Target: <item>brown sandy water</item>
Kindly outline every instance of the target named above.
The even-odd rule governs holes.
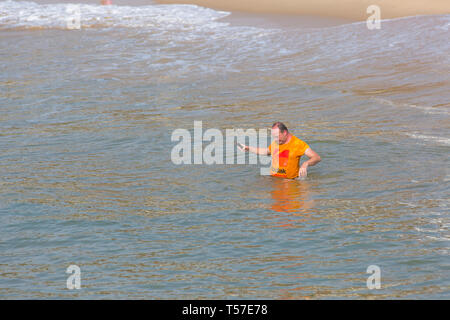
[[[450,121],[448,15],[424,16],[382,21],[381,30],[368,30],[364,22],[327,27],[264,25],[233,20],[227,13],[193,6],[113,6],[81,5],[81,30],[67,30],[67,4],[36,4],[0,1],[0,298],[194,298],[222,299],[245,298],[291,299],[314,298],[449,298],[449,175]],[[276,120],[285,122],[293,133],[310,144],[323,158],[304,181],[283,181],[259,175],[259,165],[176,165],[171,162],[172,130],[183,128],[192,131],[194,121],[203,121],[203,129],[267,128]],[[71,291],[66,288],[66,268],[73,263],[81,268],[81,290]],[[382,271],[381,290],[367,290],[367,266],[378,265]]]

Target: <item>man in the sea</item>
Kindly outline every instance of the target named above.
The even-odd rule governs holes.
[[[298,177],[306,177],[308,167],[316,164],[321,161],[321,157],[316,152],[310,148],[308,144],[291,134],[283,123],[279,122],[275,122],[272,126],[271,132],[273,141],[268,148],[260,148],[241,145],[240,148],[243,151],[247,151],[259,154],[272,155],[271,175],[290,179],[294,179]],[[310,160],[305,161],[300,165],[300,159],[305,154]]]

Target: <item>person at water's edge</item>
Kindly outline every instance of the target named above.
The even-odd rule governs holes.
[[[271,132],[273,139],[272,144],[267,148],[260,148],[243,145],[239,146],[242,151],[247,151],[259,154],[272,155],[271,175],[290,179],[294,179],[298,177],[306,177],[308,167],[316,164],[321,161],[321,157],[303,141],[291,134],[283,123],[279,122],[275,122],[272,126]],[[310,160],[304,161],[300,167],[300,158],[305,154]]]

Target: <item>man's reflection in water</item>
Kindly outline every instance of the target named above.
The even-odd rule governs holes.
[[[309,216],[310,212],[314,205],[314,201],[310,198],[309,183],[305,181],[275,178],[271,178],[272,189],[271,194],[273,201],[271,205],[271,209],[276,212],[283,213],[290,213],[290,216],[280,216],[285,221],[279,221],[283,223],[278,227],[295,227],[294,225],[306,219],[299,219],[296,217],[304,217]],[[295,216],[295,219],[291,219]]]

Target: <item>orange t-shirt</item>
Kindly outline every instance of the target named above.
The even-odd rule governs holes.
[[[278,145],[275,141],[269,146],[269,150],[272,156],[271,175],[274,176],[292,179],[299,177],[300,161],[301,157],[309,147],[305,142],[296,137],[292,135],[289,142],[281,145]]]

